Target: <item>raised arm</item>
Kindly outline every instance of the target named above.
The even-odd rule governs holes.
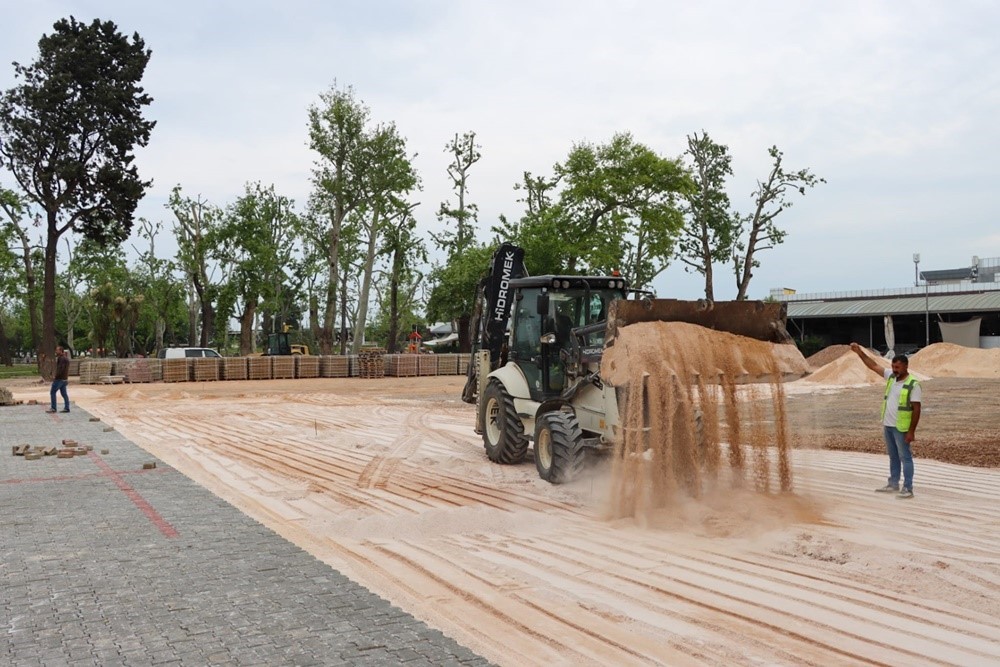
[[[857,354],[864,364],[867,367],[881,377],[884,373],[884,369],[880,366],[870,357],[864,352],[862,347],[857,342],[852,342],[850,345],[851,350]]]

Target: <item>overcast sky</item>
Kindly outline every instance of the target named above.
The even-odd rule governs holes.
[[[451,195],[444,144],[457,132],[475,131],[484,157],[471,171],[470,198],[479,205],[482,239],[500,214],[516,218],[522,211],[512,187],[524,170],[547,175],[578,141],[601,143],[624,130],[667,157],[683,153],[689,133],[705,130],[733,154],[732,202],[748,213],[755,184],[769,169],[768,146],[778,145],[790,170],[806,167],[827,180],[778,217],[788,234],[785,244],[762,255],[749,295],[762,299],[773,286],[811,292],[902,287],[913,283],[912,253],[921,252],[923,270],[968,266],[972,256],[1000,257],[1000,2],[869,2],[612,2],[477,1],[319,2],[113,2],[1,0],[0,89],[14,85],[12,60],[27,64],[36,58],[38,38],[60,17],[111,19],[126,33],[138,32],[153,53],[143,84],[155,100],[147,115],[158,122],[149,145],[137,158],[141,176],[155,180],[138,215],[169,223],[163,204],[174,184],[223,206],[240,195],[246,182],[260,180],[304,205],[315,155],[307,147],[307,109],[335,82],[353,87],[377,121],[394,121],[407,139],[424,184],[416,214],[424,231],[439,227],[433,212]],[[660,296],[697,298],[704,282],[677,267],[670,268],[655,284]],[[730,268],[717,267],[716,298],[736,295]]]

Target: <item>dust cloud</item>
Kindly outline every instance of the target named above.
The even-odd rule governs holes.
[[[793,489],[793,473],[790,463],[783,379],[808,373],[807,362],[793,345],[777,345],[689,324],[673,322],[645,322],[623,327],[602,361],[602,375],[618,389],[621,427],[611,462],[610,519],[629,517],[645,521],[662,508],[675,505],[683,498],[696,499],[739,491],[752,491],[758,494],[790,493]]]

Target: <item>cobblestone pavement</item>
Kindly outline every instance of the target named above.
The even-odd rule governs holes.
[[[45,414],[45,406],[0,406],[0,631],[0,663],[19,666],[48,665],[486,665],[482,658],[355,583],[159,461],[155,470],[142,468],[156,459],[76,406],[70,414]],[[12,455],[12,445],[58,445],[67,437],[94,448],[92,452],[65,460],[49,455],[34,461]]]

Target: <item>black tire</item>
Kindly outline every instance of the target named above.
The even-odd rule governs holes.
[[[539,416],[536,420],[534,455],[537,470],[541,478],[553,484],[559,484],[571,481],[578,476],[583,467],[585,452],[582,439],[582,432],[574,415],[566,412],[550,412]]]
[[[524,433],[523,424],[514,407],[513,400],[499,381],[492,377],[482,395],[483,423],[483,440],[488,458],[494,462],[504,464],[517,464],[525,459],[528,448],[528,440]]]

